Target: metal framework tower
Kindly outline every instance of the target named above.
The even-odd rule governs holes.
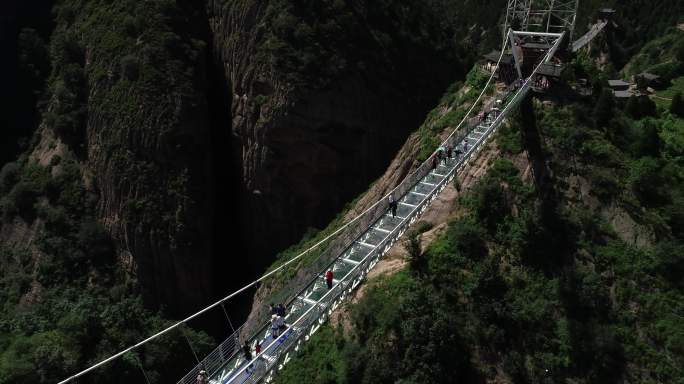
[[[507,7],[507,14],[510,26],[515,30],[534,32],[559,33],[566,32],[571,42],[572,39],[576,20],[576,16],[579,0],[508,0]]]
[[[527,30],[530,11],[533,0],[508,0],[507,5],[507,15],[508,25],[505,27],[504,34],[508,33],[507,29],[510,28],[514,30]]]

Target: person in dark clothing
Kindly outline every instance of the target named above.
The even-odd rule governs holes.
[[[332,289],[333,285],[333,274],[332,270],[328,270],[325,275],[325,278],[327,286],[328,289]]]
[[[393,217],[396,217],[397,206],[398,204],[392,195],[390,195],[389,200],[389,207]]]
[[[278,331],[279,331],[278,326],[277,318],[278,318],[277,314],[273,314],[271,318],[271,335],[274,340],[279,336]]]
[[[271,315],[277,314],[277,307],[272,303],[269,305],[270,309]]]
[[[435,170],[437,168],[438,164],[438,159],[436,154],[434,157],[433,155],[432,162],[432,170]]]
[[[278,316],[277,321],[278,328],[279,332],[279,334],[281,334],[285,331],[287,327],[284,316]]]
[[[453,148],[451,145],[448,145],[446,150],[447,158],[450,159],[452,158]]]
[[[249,365],[245,371],[249,374],[253,368],[253,365],[251,364],[252,356],[251,349],[247,341],[246,340],[242,348],[244,357],[246,361],[247,361]]]
[[[252,357],[251,349],[248,343],[248,341],[245,341],[243,346],[242,348],[244,356],[247,361],[251,361]]]
[[[464,153],[467,153],[468,151],[468,141],[469,140],[465,139],[463,145],[463,149]]]
[[[276,313],[278,316],[285,317],[286,313],[286,308],[284,304],[280,303],[276,308]]]

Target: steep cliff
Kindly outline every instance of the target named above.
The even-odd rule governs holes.
[[[449,1],[412,2],[394,1],[204,1],[196,0],[108,1],[58,0],[51,15],[50,30],[24,33],[27,63],[37,82],[29,99],[17,101],[32,111],[22,138],[38,127],[31,141],[13,148],[0,175],[0,294],[3,304],[0,369],[13,382],[30,382],[32,371],[40,371],[40,382],[52,382],[165,325],[164,317],[180,317],[260,274],[278,251],[299,239],[308,227],[321,227],[380,174],[450,81],[463,75],[460,62],[470,62],[474,54],[455,33],[464,29],[470,45],[492,36],[486,29],[465,27],[465,14]],[[143,360],[149,370],[165,381],[184,369],[182,362],[191,362],[181,344],[167,340],[159,350],[151,351]],[[122,362],[103,376],[112,382],[126,381],[136,373],[130,362]],[[43,359],[35,345],[49,345],[61,351],[50,359]],[[201,354],[210,343],[204,336],[190,333]],[[170,368],[160,363],[163,354],[172,355]],[[34,58],[47,60],[42,67]]]
[[[307,228],[324,226],[343,205],[365,188],[379,174],[448,82],[461,74],[461,70],[454,60],[455,46],[449,42],[448,24],[440,21],[436,5],[411,4],[405,7],[391,0],[382,5],[364,1],[351,3],[329,1],[313,3],[278,1],[263,2],[214,0],[208,6],[216,53],[221,57],[232,95],[231,110],[235,160],[239,165],[242,193],[239,220],[245,227],[253,270],[258,271],[271,262],[274,253],[299,239]],[[422,18],[426,23],[415,23],[412,18]]]

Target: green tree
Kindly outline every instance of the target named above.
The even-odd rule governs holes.
[[[603,88],[594,110],[594,121],[598,127],[603,127],[607,126],[614,116],[614,112],[613,109],[615,104],[612,92],[610,89]]]
[[[113,261],[114,253],[114,245],[109,235],[106,231],[103,226],[96,222],[83,222],[78,234],[78,240],[83,252],[89,255],[91,260],[96,264],[105,264]]]
[[[670,112],[674,115],[684,118],[684,99],[683,101],[681,92],[678,92],[673,96],[670,108]]]
[[[638,98],[639,108],[640,115],[643,117],[648,116],[656,116],[657,110],[655,103],[651,99],[650,97],[646,96],[642,96]]]
[[[666,184],[661,172],[662,164],[656,159],[649,157],[645,157],[632,163],[630,169],[630,178],[632,189],[635,194],[644,205],[649,206],[655,206],[663,204],[667,196],[664,190]]]
[[[424,256],[422,258],[422,252],[421,239],[420,232],[414,230],[409,233],[407,238],[404,243],[404,248],[407,253],[409,260],[409,265],[412,271],[416,272],[420,275],[424,273],[426,265]]]
[[[635,96],[631,96],[628,100],[625,106],[625,112],[631,117],[636,120],[640,119],[641,117],[641,112],[639,107],[638,98]]]
[[[684,63],[684,39],[680,39],[675,48],[675,57],[679,62]]]
[[[137,58],[133,55],[125,55],[121,60],[121,70],[123,77],[130,81],[134,81],[138,79],[139,73],[139,64]]]

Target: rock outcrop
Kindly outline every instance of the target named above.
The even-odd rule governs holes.
[[[231,108],[235,161],[239,163],[241,171],[239,183],[242,189],[240,222],[245,225],[253,271],[261,270],[272,261],[275,252],[297,241],[308,228],[325,226],[343,206],[361,192],[386,169],[388,163],[446,85],[459,72],[447,68],[445,57],[435,56],[428,62],[414,63],[391,52],[382,52],[399,63],[388,69],[376,57],[361,57],[366,63],[363,71],[351,64],[347,68],[319,83],[304,82],[296,83],[267,57],[262,46],[268,32],[264,26],[270,22],[268,8],[273,2],[235,1],[227,3],[219,0],[210,3],[210,26],[214,36],[215,52],[220,56],[232,94]],[[370,30],[373,26],[359,24]]]

